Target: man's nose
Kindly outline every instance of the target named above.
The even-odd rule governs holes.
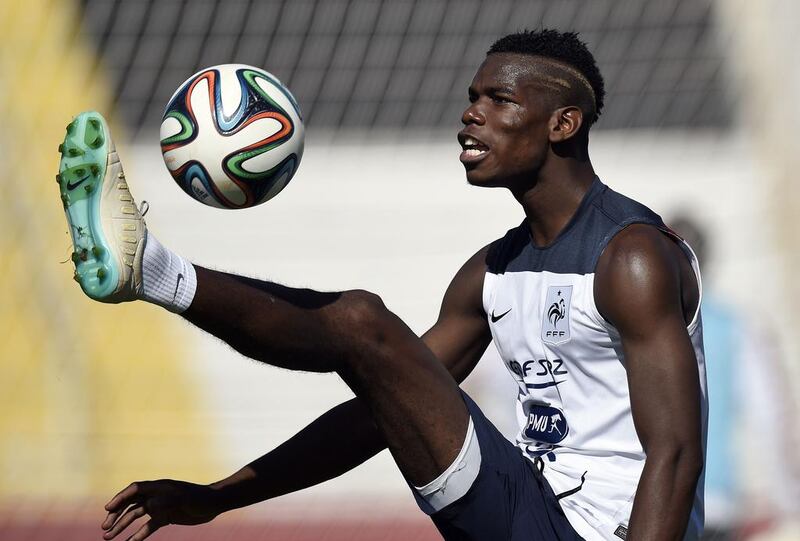
[[[477,108],[476,103],[471,103],[465,110],[462,115],[462,123],[466,125],[472,124],[476,124],[483,125],[485,122],[485,117],[478,107]]]

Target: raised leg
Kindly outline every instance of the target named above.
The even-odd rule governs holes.
[[[196,267],[197,289],[191,305],[182,315],[190,322],[225,341],[241,353],[256,360],[288,369],[322,372],[337,372],[370,409],[400,469],[413,485],[422,486],[443,472],[456,457],[464,441],[469,417],[456,382],[420,339],[395,315],[386,308],[378,296],[364,291],[325,293],[293,288]]]
[[[75,278],[89,297],[102,302],[115,303],[142,299],[182,314],[192,323],[222,339],[242,353],[257,360],[295,370],[336,371],[369,408],[399,466],[411,483],[421,486],[439,475],[454,461],[464,441],[470,419],[455,381],[421,340],[374,295],[361,291],[326,293],[290,288],[195,267],[164,247],[148,232],[144,218],[130,191],[106,123],[100,114],[91,111],[79,114],[67,127],[56,177],[74,247]]]

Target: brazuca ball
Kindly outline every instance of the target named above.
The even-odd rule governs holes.
[[[224,64],[203,69],[183,83],[168,102],[160,129],[161,149],[167,169],[183,191],[202,203],[219,208],[237,209],[251,207],[267,201],[279,193],[288,184],[298,167],[304,148],[304,131],[302,117],[297,103],[287,88],[273,75],[259,68],[241,64]]]

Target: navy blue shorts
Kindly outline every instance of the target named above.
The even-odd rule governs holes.
[[[462,393],[473,422],[474,429],[480,449],[480,466],[473,484],[462,497],[430,515],[432,520],[446,541],[482,541],[581,540],[566,518],[550,486],[536,467],[517,447],[507,440],[483,414],[480,409],[468,395]],[[421,497],[416,490],[412,489],[420,507],[430,514],[431,507]]]

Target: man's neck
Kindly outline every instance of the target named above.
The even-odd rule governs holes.
[[[590,162],[570,161],[558,163],[558,167],[543,168],[539,173],[538,178],[532,187],[517,197],[525,212],[534,245],[541,247],[551,244],[567,225],[576,212],[593,181],[595,174]]]

